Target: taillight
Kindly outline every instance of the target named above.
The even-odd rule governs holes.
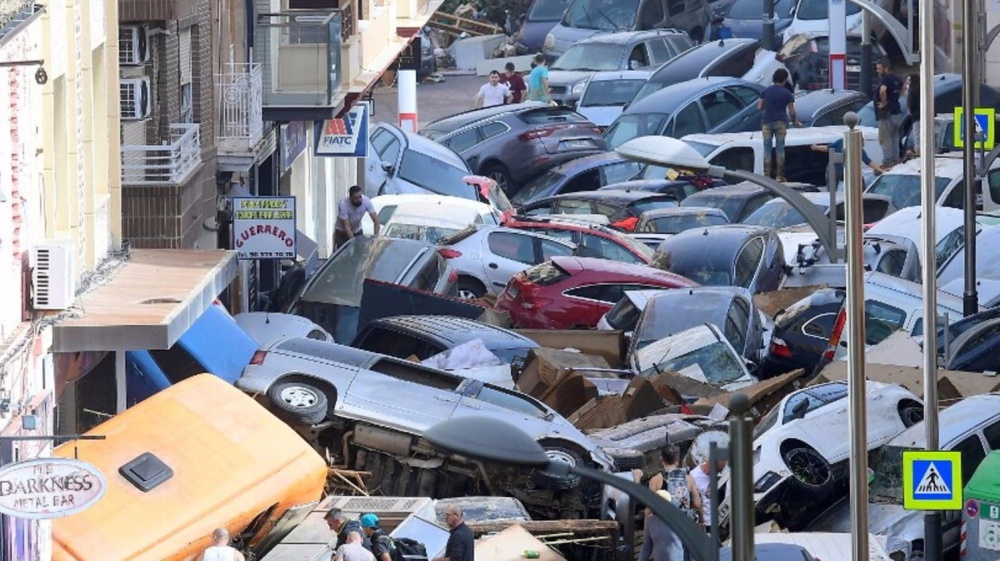
[[[456,250],[452,249],[445,248],[441,248],[437,251],[443,258],[447,259],[451,259],[461,257],[462,253]]]
[[[603,131],[602,131],[600,127],[596,126],[592,127],[589,127],[590,130],[597,134],[602,134]]]
[[[452,269],[451,270],[448,277],[448,281],[452,283],[456,282],[458,278],[458,274],[456,269]]]
[[[250,361],[250,365],[262,365],[266,357],[267,351],[259,350],[255,352]]]
[[[835,322],[828,346],[823,355],[823,359],[826,361],[833,361],[838,344],[839,345],[846,322],[846,304],[839,312]]]
[[[522,141],[528,141],[549,136],[558,129],[550,127],[544,127],[524,132],[518,135],[518,139]]]
[[[792,358],[792,352],[785,341],[777,337],[772,337],[769,349],[769,351],[772,355],[783,358]]]
[[[630,232],[634,231],[639,221],[638,217],[630,217],[618,221],[611,224],[611,226],[624,231]]]

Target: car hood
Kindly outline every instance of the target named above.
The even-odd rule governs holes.
[[[870,533],[888,536],[906,541],[921,540],[923,536],[923,517],[921,511],[905,511],[901,505],[891,504],[880,504],[868,503]],[[849,501],[845,499],[840,501],[821,515],[808,527],[806,531],[819,532],[851,532]]]
[[[582,81],[590,79],[596,72],[592,71],[558,70],[549,70],[549,82],[550,86],[570,86]]]
[[[520,32],[520,42],[526,46],[530,52],[538,52],[542,50],[546,35],[560,22],[556,21],[526,21],[523,25]]]
[[[591,106],[577,107],[577,112],[582,115],[588,120],[601,127],[608,127],[623,111],[623,105],[604,105],[600,106]]]
[[[734,37],[739,38],[746,38],[761,39],[763,34],[762,23],[761,19],[740,19],[726,18],[723,23],[730,28]],[[775,18],[775,34],[780,33],[792,22],[791,18]]]
[[[569,47],[582,40],[606,32],[596,29],[572,28],[566,27],[558,23],[551,32],[555,40],[555,48],[545,53],[550,54],[563,54]]]

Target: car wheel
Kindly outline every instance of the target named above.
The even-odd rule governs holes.
[[[326,419],[328,411],[328,400],[325,394],[319,389],[309,384],[295,381],[275,384],[268,390],[267,396],[277,411],[277,415],[290,422],[298,424],[314,425],[320,423]]]
[[[494,180],[502,191],[509,196],[513,185],[509,172],[506,167],[498,163],[493,163],[485,167],[482,171],[482,175]]]
[[[536,469],[531,472],[531,479],[538,487],[551,490],[567,490],[575,488],[580,484],[581,476],[574,474],[558,475]],[[555,445],[544,445],[546,454],[552,462],[561,462],[574,466],[583,465],[583,459],[578,453],[568,448]]]
[[[924,407],[917,403],[910,401],[905,401],[900,403],[899,408],[899,413],[901,421],[906,428],[911,427],[923,421],[924,415]]]
[[[459,277],[457,284],[459,297],[466,300],[470,300],[482,298],[486,294],[486,290],[482,283],[473,278],[467,277]]]
[[[795,443],[783,451],[783,459],[792,474],[792,481],[799,487],[809,491],[820,492],[827,491],[833,482],[833,475],[828,461],[812,448],[800,443]]]

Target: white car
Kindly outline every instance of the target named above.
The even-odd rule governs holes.
[[[370,198],[382,229],[392,221],[397,211],[411,216],[421,214],[426,222],[440,216],[442,220],[454,221],[457,216],[461,220],[468,216],[471,220],[464,227],[473,223],[499,225],[502,219],[502,210],[484,203],[458,197],[427,194],[399,194],[395,195],[383,195]],[[365,235],[373,235],[373,222],[367,213],[362,219],[362,230]]]
[[[380,123],[371,129],[369,140],[369,151],[366,159],[365,194],[372,198],[378,195],[412,193],[418,194],[429,193],[474,198],[463,177],[471,175],[469,167],[461,157],[451,149],[429,139],[387,123]]]
[[[298,315],[291,314],[264,312],[243,312],[232,317],[234,321],[255,340],[259,343],[261,348],[268,346],[282,339],[293,337],[302,337],[329,342],[336,342],[331,334],[309,319]]]
[[[637,372],[643,376],[650,376],[659,372],[674,372],[699,382],[718,387],[724,391],[735,391],[757,382],[756,378],[751,375],[744,360],[728,341],[719,328],[713,324],[706,323],[677,333],[671,336],[649,344],[636,352],[634,360]]]
[[[576,107],[576,111],[600,127],[607,127],[621,114],[625,106],[634,96],[637,91],[648,79],[653,70],[616,70],[595,73],[587,84]]]
[[[463,229],[479,224],[498,225],[501,220],[500,214],[486,204],[455,197],[435,196],[418,196],[424,200],[399,203],[392,214],[383,225],[382,234],[390,237],[416,239],[436,243],[441,239],[452,235]]]
[[[847,476],[844,466],[850,456],[848,433],[849,416],[846,381],[838,381],[801,389],[788,395],[762,419],[754,429],[753,456],[754,498],[758,515],[772,517],[789,530],[807,522],[809,507],[821,505],[824,499],[830,499],[838,481]],[[868,450],[877,449],[908,428],[923,420],[923,405],[920,399],[902,386],[869,381],[866,385],[867,405]],[[720,506],[721,520],[727,520],[730,509],[728,495]]]

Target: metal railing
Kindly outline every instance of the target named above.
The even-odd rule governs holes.
[[[43,11],[44,7],[32,0],[0,0],[0,45],[5,43],[16,34],[18,30],[32,21]]]
[[[341,10],[290,10],[278,13],[258,14],[255,32],[254,59],[262,63],[262,93],[264,106],[329,106],[341,81],[341,48],[346,16]]]
[[[218,138],[218,147],[221,152],[250,152],[262,138],[263,129],[262,106],[263,102],[262,87],[262,65],[258,63],[230,63],[226,65],[227,71],[217,75],[216,81],[220,97],[220,128]]]
[[[196,123],[170,124],[170,142],[162,145],[122,145],[122,182],[126,185],[167,184],[182,184],[201,162],[200,125]]]

